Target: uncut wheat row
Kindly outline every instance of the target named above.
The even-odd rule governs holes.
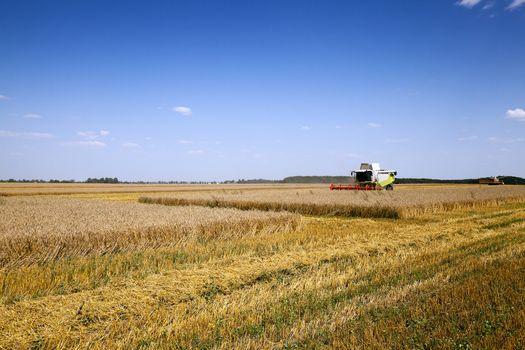
[[[15,197],[0,199],[0,267],[47,262],[63,258],[116,253],[182,245],[188,242],[215,239],[231,239],[297,228],[301,221],[300,216],[286,213],[272,213],[257,211],[241,211],[234,209],[212,209],[194,206],[180,207],[153,206],[136,203],[122,203],[46,197]]]
[[[326,189],[265,191],[217,191],[213,193],[192,193],[163,196],[141,197],[138,201],[144,203],[181,206],[190,205],[197,205],[213,207],[235,208],[245,210],[257,209],[271,211],[287,211],[309,215],[359,217],[378,217],[389,218],[410,217],[445,210],[453,210],[463,208],[473,208],[489,205],[497,205],[504,202],[525,200],[525,186],[477,187],[469,187],[462,188],[426,188],[402,191],[330,191]]]

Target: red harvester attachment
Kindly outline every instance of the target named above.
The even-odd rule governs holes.
[[[382,187],[378,185],[374,184],[368,184],[364,185],[358,184],[352,185],[354,184],[331,184],[330,186],[330,190],[360,190],[369,191],[378,190],[382,190]]]

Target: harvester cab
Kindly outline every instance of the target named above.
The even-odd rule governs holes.
[[[395,180],[395,176],[397,175],[397,171],[393,170],[387,170],[381,169],[379,163],[361,163],[359,170],[352,171],[351,176],[351,184],[330,184],[330,190],[383,190],[381,189],[389,190],[393,190],[394,188],[393,184]]]

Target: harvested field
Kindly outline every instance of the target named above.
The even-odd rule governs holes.
[[[285,348],[517,348],[523,341],[523,294],[525,243],[525,208],[523,203],[508,203],[498,206],[423,215],[416,219],[380,220],[370,219],[306,218],[298,230],[277,232],[271,235],[252,235],[239,239],[191,241],[184,245],[141,251],[121,251],[99,256],[87,256],[2,269],[0,315],[0,348],[129,348],[262,349]]]
[[[174,207],[126,202],[137,194],[112,195],[94,192],[85,200],[70,196],[24,196],[0,198],[1,255],[6,258],[0,269],[0,349],[57,348],[130,349],[180,349],[457,348],[518,348],[524,341],[525,202],[507,197],[482,197],[484,205],[458,206],[456,210],[421,211],[417,217],[402,217],[398,219],[304,217],[294,214],[190,206]],[[451,188],[432,186],[421,191],[403,190],[398,193],[446,190]],[[239,196],[248,192],[225,193],[222,189],[215,193]],[[275,189],[265,194],[271,197],[283,189]],[[25,255],[24,249],[31,249],[32,253]]]
[[[93,255],[103,255],[120,252],[138,251],[182,245],[188,242],[198,240],[242,238],[250,235],[295,229],[299,224],[300,216],[282,213],[265,213],[258,211],[243,212],[233,209],[212,210],[208,208],[192,206],[181,208],[172,208],[164,206],[150,206],[134,203],[122,203],[47,197],[18,197],[0,199],[0,266],[39,263],[65,258]]]
[[[139,202],[144,203],[170,205],[176,206],[197,205],[212,207],[233,208],[245,210],[257,209],[268,211],[287,211],[309,215],[355,217],[376,217],[389,218],[412,217],[427,213],[432,213],[444,210],[456,210],[462,208],[473,208],[492,205],[510,201],[520,201],[525,200],[525,186],[476,187],[472,186],[444,188],[433,186],[416,190],[394,191],[330,191],[326,189],[308,189],[269,191],[244,191],[240,190],[230,191],[223,190],[212,193],[192,193],[167,196],[161,196],[140,197]]]

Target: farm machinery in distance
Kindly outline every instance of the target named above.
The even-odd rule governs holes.
[[[385,170],[381,169],[379,163],[361,163],[360,169],[352,171],[351,176],[351,180],[349,184],[330,184],[330,190],[384,190],[393,190],[394,188],[393,184],[395,180],[395,176],[397,175],[397,171],[393,170]]]

